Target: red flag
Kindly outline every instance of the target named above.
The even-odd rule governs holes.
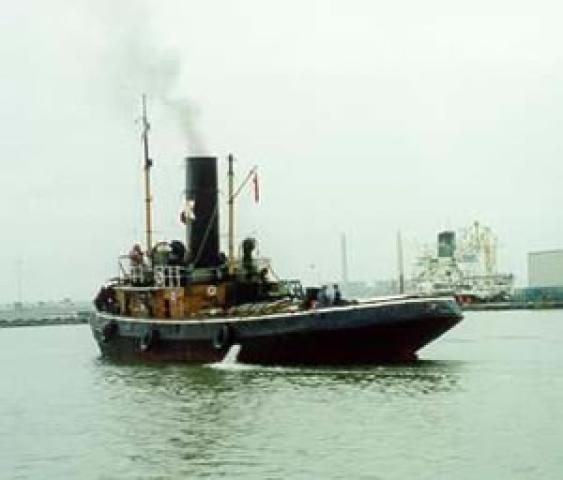
[[[254,198],[256,203],[260,202],[259,201],[259,182],[258,175],[257,171],[255,171],[253,180],[254,186]]]

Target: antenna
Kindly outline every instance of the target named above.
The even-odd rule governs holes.
[[[349,280],[348,266],[348,262],[347,241],[345,233],[341,233],[340,241],[341,249],[341,269],[343,288],[346,289],[348,288]]]
[[[404,270],[403,250],[402,235],[400,229],[397,233],[397,258],[398,262],[399,282],[399,293],[404,295],[405,291]]]
[[[150,174],[150,170],[153,164],[152,160],[149,156],[149,148],[148,133],[150,129],[150,125],[147,118],[146,95],[142,94],[142,116],[143,132],[142,136],[143,142],[144,164],[145,196],[146,247],[147,256],[148,254],[149,256],[152,249],[152,200]]]
[[[23,305],[23,262],[21,257],[20,256],[17,260],[17,265],[16,263],[17,271],[17,303],[21,305],[22,303]]]

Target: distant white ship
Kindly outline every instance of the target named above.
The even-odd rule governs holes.
[[[497,240],[489,227],[474,222],[470,227],[465,229],[458,235],[453,231],[443,231],[438,234],[437,256],[428,251],[417,258],[416,271],[410,287],[417,293],[437,295],[454,295],[461,304],[480,302],[507,301],[512,294],[514,286],[514,275],[509,273],[501,273],[497,271],[496,260]],[[459,235],[459,241],[455,240]]]

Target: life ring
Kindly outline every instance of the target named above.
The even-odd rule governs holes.
[[[223,324],[215,333],[213,337],[213,347],[217,350],[224,350],[228,348],[232,345],[233,335],[232,329],[227,324]]]
[[[154,274],[154,276],[155,284],[158,286],[163,286],[165,281],[165,277],[163,272],[160,270],[156,270]]]
[[[119,330],[119,326],[118,323],[113,320],[107,323],[106,323],[102,329],[102,341],[103,343],[107,343],[114,338],[117,334]]]
[[[210,297],[215,297],[217,294],[217,287],[214,285],[209,285],[207,288],[207,296]]]
[[[144,335],[139,338],[139,350],[142,352],[146,352],[154,348],[160,338],[160,334],[158,330],[153,328],[146,331]]]

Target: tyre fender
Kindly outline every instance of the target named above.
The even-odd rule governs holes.
[[[107,343],[111,341],[119,332],[119,326],[117,322],[113,320],[111,320],[103,326],[102,331],[102,341],[103,343]]]
[[[231,327],[226,324],[222,324],[216,331],[213,336],[212,343],[213,341],[213,347],[217,350],[223,350],[227,349],[232,345],[233,341],[233,332]]]
[[[160,338],[160,334],[158,330],[154,328],[150,328],[139,338],[139,349],[141,352],[145,352],[149,351],[154,348],[154,347],[158,342]]]

